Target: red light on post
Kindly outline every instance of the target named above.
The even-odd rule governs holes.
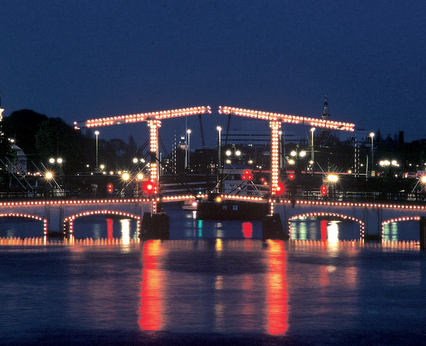
[[[113,193],[114,189],[113,186],[114,185],[110,183],[110,184],[107,185],[107,189],[108,193],[111,193],[109,194]]]
[[[320,191],[322,196],[326,196],[327,194],[327,187],[326,185],[322,185],[320,189]]]
[[[150,181],[145,181],[142,187],[144,192],[148,194],[154,194],[155,192],[155,187],[156,187],[154,183]]]
[[[295,174],[294,173],[290,173],[288,176],[289,181],[290,180],[294,180],[295,178]]]
[[[280,182],[278,182],[278,184],[276,188],[276,195],[281,195],[285,192],[285,188],[283,184]]]
[[[253,175],[251,174],[250,170],[246,169],[248,170],[245,170],[243,175],[242,176],[242,180],[251,180],[253,179]]]

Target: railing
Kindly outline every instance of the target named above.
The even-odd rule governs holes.
[[[299,189],[290,193],[285,193],[282,197],[286,199],[320,200],[337,201],[381,201],[414,203],[426,202],[426,194],[417,192],[409,193],[403,192],[395,193],[372,191],[355,191],[333,190],[328,192],[326,196],[321,195],[320,190],[309,190]],[[55,190],[35,189],[24,191],[0,191],[0,200],[13,200],[42,199],[103,199],[112,198],[117,199],[124,198],[141,198],[145,197],[141,191],[136,189],[128,189],[119,191],[113,194],[109,194],[98,191],[73,191],[54,189]],[[166,193],[161,196],[189,195],[189,192],[181,189],[167,189]]]
[[[291,196],[289,196],[297,199],[316,200],[343,201],[369,201],[373,200],[378,201],[383,201],[416,202],[426,202],[426,194],[418,193],[406,193],[404,192],[394,193],[371,191],[343,191],[339,190],[333,191],[325,196],[321,195],[320,191],[314,191],[302,190],[304,191],[299,191]]]

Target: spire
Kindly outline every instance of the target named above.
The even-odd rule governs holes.
[[[328,120],[330,116],[330,114],[328,112],[328,102],[327,95],[325,95],[324,98],[325,98],[324,101],[324,107],[322,115],[323,120]]]

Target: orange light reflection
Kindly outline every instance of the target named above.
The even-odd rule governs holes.
[[[160,253],[160,241],[156,240],[148,240],[143,247],[143,265],[141,287],[141,298],[139,320],[139,325],[142,330],[157,331],[163,329],[164,321],[163,315],[164,309],[162,302],[162,276],[158,267],[158,257]]]
[[[288,318],[288,298],[286,272],[286,254],[283,241],[275,240],[268,240],[269,249],[267,262],[268,264],[267,287],[267,333],[271,335],[282,335],[286,333],[289,327]]]

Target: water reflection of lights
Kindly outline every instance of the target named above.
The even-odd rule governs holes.
[[[159,268],[158,258],[161,252],[160,241],[156,240],[150,240],[144,243],[143,247],[142,264],[143,266],[141,284],[141,297],[139,313],[139,325],[142,330],[146,330],[157,331],[163,329],[164,317],[163,318],[164,308],[162,300],[163,278],[162,273]]]
[[[339,249],[339,222],[337,221],[330,221],[327,225],[327,234],[328,242],[327,240],[329,250],[336,251]]]
[[[253,227],[251,222],[243,222],[242,225],[242,231],[244,238],[252,238]]]
[[[131,234],[130,225],[130,220],[128,219],[122,219],[120,220],[121,228],[121,232],[122,244],[130,244],[130,232]]]
[[[88,238],[84,239],[76,239],[71,234],[70,237],[60,240],[56,239],[52,240],[47,237],[32,237],[28,238],[10,237],[11,238],[6,237],[0,238],[0,246],[17,245],[48,246],[97,245],[122,245],[122,238],[114,238],[110,240],[105,238],[99,239]],[[357,240],[340,240],[338,244],[339,249],[352,248],[373,248],[394,249],[400,251],[408,250],[419,251],[420,249],[420,242],[415,240],[399,241],[384,240],[380,243],[372,242],[365,242]],[[294,249],[301,248],[323,248],[328,245],[320,240],[305,240],[291,239],[291,245]],[[138,245],[141,241],[137,238],[130,240],[130,244]]]
[[[288,298],[286,272],[286,255],[283,241],[273,240],[268,240],[268,252],[267,263],[268,267],[267,282],[267,323],[266,325],[268,334],[273,335],[282,335],[286,333],[289,327],[288,318]]]
[[[218,238],[216,240],[215,248],[217,252],[221,252],[223,249],[223,243],[222,239]]]
[[[202,220],[198,220],[197,227],[198,225],[198,237],[202,237],[203,232],[202,234],[203,221]]]
[[[100,239],[101,237],[101,228],[99,224],[97,223],[95,223],[94,226],[94,238],[96,239]]]
[[[113,238],[113,219],[108,218],[106,219],[107,225],[107,234],[108,240],[112,240]]]

